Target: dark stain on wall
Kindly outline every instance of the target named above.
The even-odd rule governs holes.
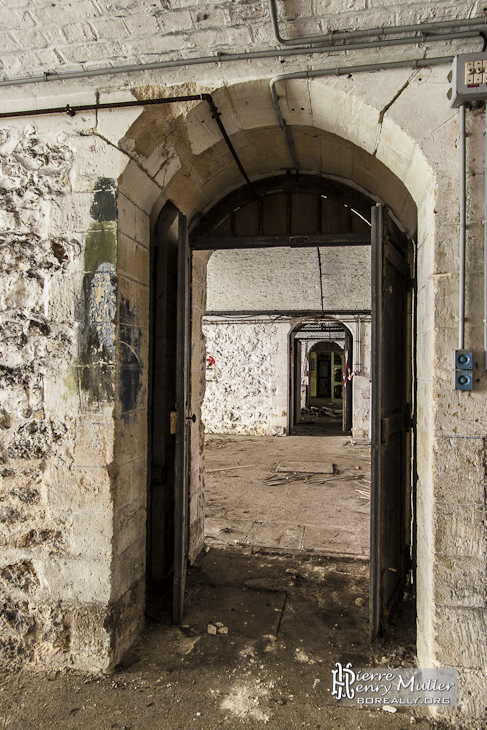
[[[122,296],[120,299],[119,308],[119,320],[127,324],[134,325],[136,324],[136,319],[135,314],[130,302],[127,298]]]
[[[122,413],[128,413],[139,406],[143,385],[143,367],[141,357],[141,331],[134,313],[127,298],[121,297],[119,310],[121,323],[119,324],[118,339],[120,369],[119,374],[119,392],[121,409]]]
[[[17,509],[14,508],[9,505],[2,506],[0,508],[0,524],[10,524],[24,522],[27,518],[25,514]]]
[[[14,433],[7,450],[8,456],[12,459],[42,459],[47,457],[52,450],[54,445],[61,440],[66,433],[68,429],[65,423],[52,419],[35,419],[20,424]]]
[[[10,495],[19,499],[22,503],[31,505],[36,504],[40,502],[40,495],[38,489],[22,486],[18,486],[10,491]]]
[[[16,659],[22,656],[30,656],[32,653],[32,648],[28,647],[29,637],[33,635],[35,628],[35,620],[31,613],[30,607],[28,601],[16,601],[12,600],[8,597],[3,597],[0,601],[0,624],[1,628],[0,641],[0,656],[4,659],[9,660]]]
[[[100,177],[93,188],[95,192],[93,202],[90,209],[90,215],[96,221],[115,221],[117,217],[116,192],[116,181],[111,178]]]
[[[113,378],[113,367],[105,365],[94,367],[84,367],[79,369],[79,388],[86,393],[87,397],[84,403],[87,408],[91,409],[104,404],[113,402],[115,392]]]
[[[141,384],[142,374],[141,369],[123,369],[120,374],[120,401],[122,413],[127,413],[133,410],[137,407],[138,397],[141,390]]]
[[[33,659],[35,646],[37,642],[48,644],[57,652],[61,650],[65,652],[70,650],[72,610],[67,606],[63,609],[61,604],[43,606],[29,600],[13,600],[9,597],[3,595],[0,599],[0,657],[4,660]]]
[[[95,183],[93,201],[89,212],[94,221],[85,238],[84,271],[82,298],[80,317],[83,325],[80,329],[78,350],[79,354],[78,383],[84,394],[82,405],[90,409],[101,407],[107,403],[114,403],[114,375],[117,283],[116,271],[117,255],[116,221],[117,217],[116,192],[116,180],[102,177]]]

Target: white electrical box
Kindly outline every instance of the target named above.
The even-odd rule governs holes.
[[[466,102],[487,100],[487,51],[456,56],[453,63],[452,77],[451,104],[452,107],[457,107]]]

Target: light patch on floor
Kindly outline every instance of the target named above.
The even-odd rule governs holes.
[[[221,704],[221,709],[229,711],[234,715],[243,720],[250,716],[260,721],[268,723],[270,716],[259,707],[259,700],[268,695],[268,690],[257,683],[251,684],[241,684],[235,686]]]
[[[178,652],[184,655],[189,655],[194,648],[195,644],[199,641],[201,637],[199,635],[194,637],[186,636],[181,632],[179,632],[175,638],[175,646]]]

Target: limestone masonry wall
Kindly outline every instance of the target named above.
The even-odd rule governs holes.
[[[249,324],[240,323],[214,322],[207,324],[204,329],[208,354],[215,358],[215,364],[206,369],[206,392],[202,416],[207,431],[211,433],[237,433],[259,435],[282,435],[287,431],[288,417],[288,324],[263,321]]]
[[[46,587],[39,565],[39,557],[64,553],[70,540],[70,525],[61,514],[51,513],[49,495],[55,488],[48,476],[53,477],[52,464],[61,459],[72,459],[75,424],[74,416],[49,412],[46,408],[46,378],[55,376],[67,361],[72,361],[76,353],[76,330],[72,307],[63,298],[63,278],[69,279],[79,264],[82,242],[73,232],[61,231],[55,236],[49,236],[49,217],[51,205],[62,198],[73,167],[73,150],[64,142],[56,143],[40,138],[33,126],[19,130],[1,130],[2,197],[0,261],[1,265],[1,319],[0,338],[2,355],[1,376],[1,469],[2,483],[0,507],[2,555],[0,579],[4,589],[3,608],[2,652],[8,656],[32,653],[34,629],[39,630],[43,643],[64,646],[66,630],[63,613],[57,605],[33,607]]]
[[[144,107],[39,115],[40,109],[106,102],[131,101],[210,92],[244,169],[253,182],[297,172],[274,106],[278,105],[293,141],[301,181],[308,174],[338,180],[384,204],[416,243],[417,268],[416,391],[414,405],[417,427],[417,657],[422,666],[456,666],[460,671],[458,716],[484,718],[487,699],[485,632],[487,583],[485,453],[487,376],[483,366],[483,253],[484,111],[467,111],[467,229],[465,346],[474,351],[474,388],[468,393],[453,389],[451,356],[458,343],[459,259],[459,114],[447,100],[452,55],[482,49],[480,36],[436,42],[421,35],[414,44],[322,51],[314,47],[282,48],[274,35],[267,1],[133,0],[0,0],[0,113],[35,112],[33,117],[3,119],[0,134],[0,602],[0,653],[8,659],[20,658],[92,670],[113,668],[141,629],[145,601],[149,380],[151,236],[161,208],[168,202],[189,217],[190,229],[220,201],[246,183],[205,100]],[[287,382],[269,379],[278,361],[287,362],[285,323],[252,319],[238,337],[236,325],[218,322],[207,329],[207,347],[229,388],[252,371],[253,387],[237,394],[247,405],[245,425],[278,433],[287,419]],[[361,29],[457,18],[485,18],[483,4],[474,0],[426,0],[404,3],[380,0],[277,0],[280,34],[288,38],[346,28]],[[368,254],[323,250],[323,302],[314,249],[310,254],[287,250],[281,257],[305,274],[299,283],[289,272],[281,290],[280,306],[320,310],[322,305],[371,308],[364,296]],[[204,388],[204,343],[199,325],[205,308],[205,255],[195,263],[192,379],[196,421],[192,426],[190,531],[192,557],[201,547],[204,470],[200,411]],[[246,253],[236,252],[236,273],[215,285],[218,309],[268,311],[273,258],[263,251],[254,270]],[[166,67],[59,80],[56,73],[165,61]],[[239,349],[232,369],[217,345],[233,332]],[[336,68],[394,62],[405,65],[378,71],[337,73]],[[269,79],[288,71],[304,76],[276,82],[277,101],[271,98]],[[253,385],[267,393],[265,412],[254,398]],[[343,268],[345,285],[336,290],[333,269]],[[414,59],[444,58],[444,62],[419,68]],[[215,418],[232,425],[228,410],[219,405]],[[327,70],[333,75],[305,78],[307,71]],[[230,307],[229,296],[239,283],[241,295]],[[364,407],[368,392],[365,372],[362,379]],[[35,83],[20,84],[19,78],[34,76]]]
[[[118,174],[118,154],[105,158],[107,178],[78,166],[86,148],[82,132],[87,120],[79,120],[70,126],[18,125],[2,132],[1,154],[2,232],[0,254],[2,258],[1,291],[2,310],[1,413],[2,442],[1,531],[3,546],[0,571],[3,601],[1,650],[5,657],[35,657],[57,664],[106,668],[111,661],[109,618],[110,613],[112,541],[114,537],[112,487],[114,452],[114,424],[112,415],[118,389],[115,374],[117,305],[116,184],[110,173]],[[90,140],[90,155],[96,151],[96,140]]]

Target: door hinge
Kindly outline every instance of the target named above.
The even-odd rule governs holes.
[[[413,430],[415,425],[415,417],[410,403],[406,403],[406,413],[405,426],[407,431]]]
[[[415,277],[411,277],[408,279],[407,286],[408,291],[414,291],[415,293],[417,286],[417,280]]]

